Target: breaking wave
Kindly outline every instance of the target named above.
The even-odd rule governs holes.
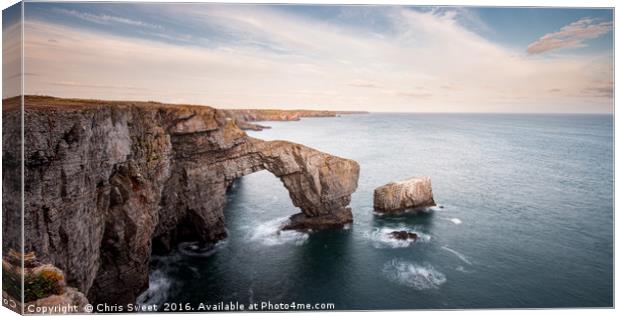
[[[282,217],[259,224],[255,226],[249,237],[250,240],[259,242],[264,245],[269,246],[288,244],[301,245],[305,243],[309,237],[309,233],[300,232],[292,230],[281,230],[281,228],[289,222],[289,217]]]
[[[410,262],[398,259],[393,259],[385,264],[383,268],[383,272],[387,278],[394,282],[420,290],[435,289],[447,281],[445,275],[439,271],[435,270],[433,266],[429,264],[421,265],[414,264]]]

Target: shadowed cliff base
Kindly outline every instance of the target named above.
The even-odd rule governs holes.
[[[293,204],[301,209],[301,213],[292,217],[288,229],[338,228],[352,221],[351,210],[347,207],[357,186],[360,166],[354,161],[333,156],[302,145],[284,141],[264,141],[248,136],[220,110],[204,106],[174,105],[151,102],[131,102],[67,99],[26,95],[24,108],[25,174],[24,195],[25,249],[35,253],[41,262],[53,264],[65,272],[67,284],[86,294],[90,302],[129,303],[148,286],[148,264],[154,240],[161,252],[186,239],[207,244],[226,238],[223,213],[226,189],[236,178],[261,170],[267,170],[277,176],[288,190]],[[21,115],[17,106],[3,109],[5,125],[19,124]],[[18,196],[19,189],[5,184],[5,196]],[[4,152],[5,158],[18,157],[19,147]],[[21,135],[2,134],[5,142]],[[20,227],[7,227],[3,234],[11,234]]]

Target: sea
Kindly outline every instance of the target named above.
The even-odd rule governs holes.
[[[152,257],[149,288],[137,301],[144,304],[183,304],[194,307],[200,304],[243,304],[245,308],[277,303],[278,310],[321,309],[352,310],[612,307],[613,303],[613,153],[613,115],[369,113],[325,118],[307,118],[292,122],[263,122],[273,128],[247,134],[266,140],[287,140],[357,161],[361,168],[358,189],[352,196],[353,223],[345,229],[305,233],[278,230],[291,214],[298,213],[281,181],[266,170],[236,180],[229,193],[225,214],[229,237],[206,253],[188,251],[192,245],[182,244],[171,255]],[[415,176],[430,176],[437,206],[421,212],[389,216],[376,214],[373,209],[373,191],[377,186]],[[413,231],[421,237],[415,241],[400,241],[389,238],[389,233],[398,230]]]

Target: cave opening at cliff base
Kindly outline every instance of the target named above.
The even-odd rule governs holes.
[[[293,205],[289,192],[278,177],[266,170],[261,170],[235,179],[226,187],[226,202],[223,214],[224,227],[226,227],[225,234],[218,243],[225,242],[231,238],[253,240],[278,236],[280,228],[286,223],[291,215],[299,213],[300,209]],[[202,240],[200,231],[201,227],[197,227],[198,221],[193,218],[194,214],[191,210],[186,210],[186,215],[178,224],[172,233],[165,236],[154,237],[152,244],[152,254],[157,255],[168,255],[173,251],[178,250],[185,254],[202,256],[214,253],[216,243]]]

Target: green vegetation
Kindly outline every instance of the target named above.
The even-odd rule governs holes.
[[[62,294],[64,290],[64,277],[60,272],[55,269],[45,269],[36,274],[27,274],[24,280],[24,301],[28,302],[53,295]],[[3,291],[7,292],[11,297],[17,298],[21,298],[21,274],[16,271],[3,268],[2,273],[2,285]]]
[[[35,275],[29,275],[24,279],[25,286],[24,291],[25,301],[27,302],[57,294],[62,294],[64,290],[63,282],[65,277],[55,269],[46,269]]]

